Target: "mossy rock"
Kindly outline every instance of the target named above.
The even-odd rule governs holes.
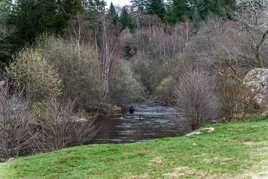
[[[243,81],[244,85],[250,88],[251,88],[252,92],[256,93],[256,100],[258,104],[264,104],[268,103],[268,101],[266,100],[268,96],[268,69],[257,68],[248,72]]]

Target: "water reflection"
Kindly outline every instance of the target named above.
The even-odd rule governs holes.
[[[153,106],[142,104],[132,104],[135,108],[134,114],[127,113],[123,118],[110,119],[106,120],[98,121],[98,123],[102,128],[97,136],[92,143],[128,143],[166,137],[172,137],[182,135],[190,131],[190,127],[182,116],[181,113],[174,108],[170,107],[160,106]]]

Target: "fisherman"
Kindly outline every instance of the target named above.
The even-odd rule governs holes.
[[[129,113],[132,114],[135,112],[135,109],[133,105],[132,104],[129,108]]]

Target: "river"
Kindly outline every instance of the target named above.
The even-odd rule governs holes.
[[[97,125],[101,126],[101,129],[97,135],[93,140],[92,143],[98,144],[111,143],[131,143],[139,141],[144,141],[158,138],[179,136],[183,135],[191,130],[190,126],[185,119],[182,114],[182,112],[172,107],[151,105],[143,104],[131,104],[134,106],[135,110],[134,114],[130,114],[128,113],[121,117],[97,121]]]

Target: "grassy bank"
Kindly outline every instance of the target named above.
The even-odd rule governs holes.
[[[168,138],[132,144],[118,145],[91,145],[66,149],[55,152],[23,158],[19,158],[0,165],[0,178],[25,178],[31,177],[60,178],[105,178],[109,179],[114,178],[220,178],[249,178],[259,176],[268,176],[268,158],[268,119],[260,121],[252,122],[239,122],[213,125],[215,131],[211,133],[205,133],[197,136]]]

